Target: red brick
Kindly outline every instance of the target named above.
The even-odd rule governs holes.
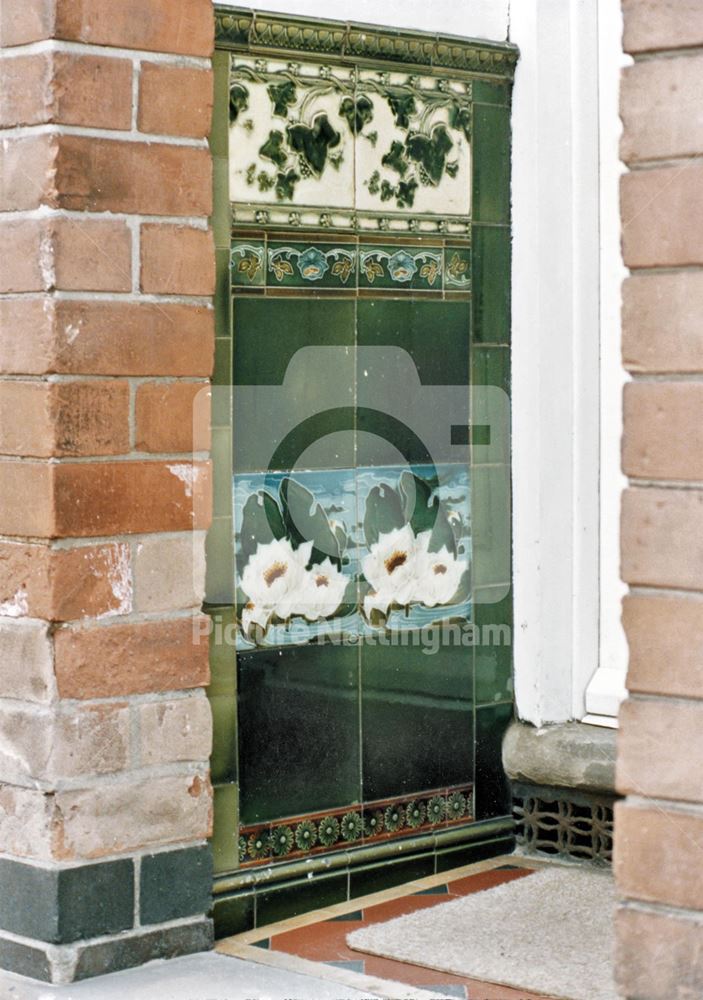
[[[681,480],[703,480],[703,423],[700,418],[703,411],[703,382],[639,382],[625,385],[624,402],[623,469],[630,476],[648,479]]]
[[[215,253],[212,232],[184,226],[146,224],[141,227],[141,289],[146,293],[212,296],[215,289]]]
[[[5,128],[23,125],[33,125],[47,122],[51,120],[52,97],[51,93],[52,71],[51,55],[46,53],[0,60],[0,127]]]
[[[131,261],[132,245],[131,234],[125,222],[81,220],[66,218],[53,218],[45,220],[0,220],[0,243],[4,250],[0,262],[0,293],[59,290],[102,291],[131,291]]]
[[[641,998],[641,1000],[690,1000],[703,995],[703,924],[694,916],[681,913],[646,911],[639,907],[621,906],[616,912],[616,976],[620,996]]]
[[[143,132],[168,135],[204,138],[208,136],[211,123],[213,100],[213,76],[210,70],[179,67],[143,62],[141,66],[139,88],[138,128]]]
[[[624,175],[621,184],[622,245],[625,264],[631,268],[692,265],[703,263],[703,166],[692,160],[691,165],[634,171]]]
[[[131,462],[61,464],[54,468],[54,534],[59,537],[82,537],[132,533],[188,530],[208,527],[211,519],[210,467],[208,462]]]
[[[132,62],[126,59],[66,53],[43,53],[0,60],[0,124],[4,127],[52,123],[127,130],[132,126]]]
[[[85,537],[140,532],[178,531],[207,528],[211,519],[210,465],[206,462],[142,462],[52,463],[0,459],[0,534],[24,537]],[[27,503],[27,496],[32,496],[32,504]]]
[[[47,383],[12,381],[1,381],[0,386],[0,453],[8,455],[45,457],[108,455],[129,452],[129,421],[130,391],[127,382],[81,382]]]
[[[136,395],[136,450],[157,453],[179,453],[197,451],[208,451],[210,447],[210,414],[211,392],[208,383],[175,383],[144,384],[138,387]]]
[[[703,759],[703,702],[687,702],[664,698],[630,699],[620,706],[616,779],[617,790],[622,793],[699,803],[703,802],[703,771],[697,767],[691,767],[691,760]]]
[[[699,864],[700,846],[703,841],[703,814],[679,808],[666,809],[656,805],[638,807],[626,802],[617,802],[615,809],[614,870],[620,895],[630,898],[699,910],[703,909],[703,866]]]
[[[692,155],[703,151],[703,116],[699,115],[700,95],[700,81],[703,74],[703,56],[687,56],[680,58],[649,59],[626,68],[622,75],[620,99],[623,132],[620,149],[621,160],[633,162],[641,160]]]
[[[0,45],[11,46],[53,37],[92,44],[198,56],[209,56],[213,50],[214,22],[210,0],[120,0],[119,5],[110,0],[4,0],[0,9]]]
[[[0,212],[31,210],[43,205],[53,206],[57,204],[55,178],[58,153],[58,136],[38,135],[5,140],[0,145]]]
[[[703,307],[703,273],[682,272],[671,274],[638,275],[628,278],[623,285],[623,363],[628,370],[635,372],[686,373],[703,371],[703,325],[699,322]]]
[[[623,601],[623,623],[629,643],[629,666],[627,682],[630,691],[653,694],[666,694],[703,699],[703,600],[698,597],[628,595]]]
[[[49,621],[70,621],[85,618],[129,613],[132,609],[132,585],[129,545],[120,542],[55,550],[45,544],[2,541],[0,545],[0,614],[45,619]]]
[[[0,7],[0,47],[10,47],[50,38],[54,29],[56,0],[2,0]]]
[[[15,536],[24,536],[48,537],[53,533],[55,520],[53,510],[52,469],[47,462],[41,462],[0,459],[0,534]]]
[[[210,0],[122,0],[116,5],[113,0],[57,0],[56,37],[93,44],[208,57],[212,52],[214,40],[214,18]]]
[[[685,48],[703,44],[703,0],[622,0],[624,23],[623,47],[626,52],[633,53],[660,49]]]
[[[56,159],[55,202],[60,207],[73,210],[139,213],[154,215],[208,216],[212,209],[212,179],[210,153],[206,148],[151,142],[143,143],[69,135],[57,136],[58,150]]]
[[[697,590],[703,590],[703,491],[647,488],[632,488],[623,493],[621,532],[622,562],[622,576],[626,583]]]
[[[90,699],[187,689],[204,686],[209,682],[208,642],[194,642],[194,628],[198,617],[163,621],[84,627],[62,627],[55,633],[55,667],[60,698]]]
[[[4,298],[0,303],[0,374],[67,374],[208,376],[212,369],[214,346],[214,322],[212,309],[178,304],[55,300],[49,299]]]
[[[53,857],[57,860],[75,860],[81,858],[95,858],[142,849],[150,846],[203,840],[210,836],[212,829],[212,789],[207,773],[196,774],[188,773],[140,780],[131,775],[124,780],[73,791],[61,791],[56,794],[51,843]]]

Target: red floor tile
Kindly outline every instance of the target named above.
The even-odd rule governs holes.
[[[370,924],[381,922],[419,910],[435,906],[474,892],[483,891],[533,873],[524,869],[496,869],[447,881],[448,894],[413,894],[364,908],[361,919],[347,919],[326,920],[273,936],[270,940],[270,950],[292,954],[316,962],[364,961],[365,973],[370,976],[393,980],[419,987],[433,987],[441,992],[441,985],[452,986],[461,985],[466,988],[467,1000],[546,1000],[543,997],[510,987],[467,979],[418,965],[373,956],[347,948],[346,937],[351,931]]]

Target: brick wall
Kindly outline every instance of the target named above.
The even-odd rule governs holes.
[[[210,519],[209,382],[213,359],[214,249],[207,219],[211,211],[211,164],[207,141],[212,105],[213,18],[210,0],[0,0],[0,653],[0,966],[45,980],[63,982],[209,946],[210,857],[211,794],[208,771],[212,723],[203,687],[208,681],[207,644],[194,644],[204,584],[204,535]]]
[[[624,622],[630,647],[629,698],[622,708],[617,770],[618,789],[627,796],[616,812],[615,867],[621,900],[617,915],[618,977],[622,996],[644,1000],[671,1000],[703,996],[703,879],[701,862],[703,839],[703,413],[703,162],[703,117],[700,112],[703,81],[703,0],[623,0],[625,22],[624,47],[635,59],[622,75],[621,104],[624,131],[620,153],[630,170],[623,178],[621,197],[623,252],[630,274],[623,287],[623,359],[633,379],[626,392],[623,467],[630,480],[622,508],[622,574],[630,589],[624,603]]]

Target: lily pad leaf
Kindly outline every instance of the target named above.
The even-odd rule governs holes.
[[[296,104],[297,98],[295,83],[288,80],[282,83],[269,85],[267,91],[273,105],[273,114],[278,117],[287,118],[288,114],[288,108]]]
[[[407,522],[399,494],[389,485],[382,483],[381,485],[373,487],[369,493],[366,502],[364,521],[364,530],[366,541],[369,547],[377,542],[380,535],[402,527]]]
[[[249,92],[245,86],[240,83],[234,83],[230,88],[230,121],[235,123],[240,113],[248,109],[249,96]]]
[[[447,510],[443,504],[439,503],[437,509],[429,545],[429,551],[436,552],[444,548],[452,555],[456,555],[456,539],[449,519]]]
[[[305,542],[312,542],[313,546],[310,561],[314,565],[328,558],[341,567],[341,552],[338,538],[323,508],[315,499],[312,493],[294,480],[288,477],[282,480],[280,487],[280,496],[283,513],[283,519],[292,545],[296,548]]]
[[[286,529],[280,509],[274,497],[267,492],[262,490],[250,495],[246,501],[243,509],[240,536],[240,540],[242,555],[247,558],[255,553],[258,544],[266,544],[285,537]]]
[[[444,172],[447,155],[454,145],[444,124],[437,124],[433,128],[429,136],[418,133],[409,135],[406,140],[406,148],[408,156],[424,168],[425,174],[431,184],[437,186],[441,180]]]
[[[361,133],[365,124],[369,123],[373,118],[373,102],[367,97],[363,95],[356,100],[348,96],[343,99],[340,104],[339,113],[347,122],[351,132],[355,135]]]
[[[416,114],[416,107],[414,95],[400,92],[398,93],[390,93],[387,98],[389,106],[395,117],[395,124],[404,129],[408,128],[410,123],[410,118]]]
[[[283,168],[289,156],[283,146],[284,140],[284,136],[282,132],[278,130],[271,130],[267,140],[259,149],[259,153],[262,157],[271,161],[279,168]]]
[[[314,117],[312,126],[301,123],[287,126],[288,142],[291,148],[302,157],[317,176],[321,175],[327,159],[328,151],[338,146],[341,138],[339,133],[332,127],[326,114],[320,113]]]

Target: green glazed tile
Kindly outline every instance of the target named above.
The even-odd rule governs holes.
[[[255,894],[253,890],[229,895],[219,895],[215,897],[213,911],[215,938],[221,939],[253,929],[255,925]]]
[[[348,876],[346,871],[340,874],[330,875],[315,874],[303,880],[297,880],[276,888],[258,888],[256,896],[256,925],[259,927],[282,920],[291,918],[318,908],[322,908],[344,902],[348,899]]]
[[[472,526],[473,548],[473,576],[474,586],[483,586],[497,584],[509,584],[511,577],[511,523],[510,468],[506,465],[475,467],[472,472]]]
[[[292,242],[269,242],[267,262],[267,284],[272,287],[332,288],[353,290],[356,286],[356,276],[357,256],[355,244]]]
[[[487,588],[474,591],[473,616],[477,631],[474,666],[475,672],[475,695],[477,705],[510,700],[513,695],[512,662],[513,644],[513,626],[512,593],[504,594],[502,588]]]
[[[437,849],[436,860],[436,869],[438,873],[473,864],[489,858],[512,853],[515,848],[515,837],[501,837],[488,841],[483,841],[473,844],[449,848],[442,850]]]
[[[242,471],[290,470],[295,466],[307,468],[352,468],[354,458],[354,359],[355,301],[348,299],[329,298],[323,303],[314,298],[240,298],[234,300],[234,378],[235,470]]]
[[[214,81],[214,101],[211,132],[210,137],[210,147],[214,156],[228,157],[229,153],[229,91],[230,53],[222,50],[216,50],[213,54],[212,60]]]
[[[471,249],[468,245],[461,246],[449,246],[444,249],[445,274],[444,285],[446,291],[471,291]]]
[[[473,659],[471,646],[439,646],[439,631],[437,644],[422,646],[401,645],[398,632],[387,637],[398,645],[364,644],[361,649],[362,669],[362,748],[364,801],[368,801],[470,782],[473,774]],[[406,633],[404,639],[408,642],[413,638]]]
[[[237,814],[238,790],[235,784],[214,786],[214,818],[211,845],[213,853],[214,874],[226,874],[235,871],[239,865],[239,840]]]
[[[236,240],[232,243],[230,259],[231,267],[231,279],[233,287],[242,286],[246,287],[259,286],[264,286],[266,277],[266,253],[264,241],[248,240]]]
[[[353,899],[380,891],[434,874],[434,868],[435,860],[433,848],[429,845],[427,853],[410,858],[394,861],[388,860],[361,868],[351,869],[349,877],[349,898]]]
[[[217,427],[212,429],[211,454],[213,465],[213,513],[215,517],[230,516],[232,509],[232,434],[229,427]]]
[[[420,300],[410,297],[394,299],[363,299],[358,302],[358,427],[364,433],[359,437],[357,459],[359,465],[394,465],[404,461],[419,464],[468,461],[468,448],[454,437],[452,427],[466,428],[469,423],[469,366],[471,302],[467,301]]]
[[[477,343],[506,344],[510,343],[510,273],[511,257],[510,230],[506,227],[473,225],[472,229],[473,287],[473,336]]]
[[[399,292],[414,290],[441,292],[442,287],[442,272],[443,268],[442,249],[438,247],[415,247],[367,245],[360,245],[359,250],[359,288],[391,288]]]
[[[231,224],[229,194],[229,161],[227,157],[215,155],[212,160],[213,184],[213,212],[211,218],[215,248],[229,250]]]
[[[483,707],[476,710],[475,817],[480,820],[498,816],[511,815],[512,809],[510,781],[505,774],[502,764],[502,744],[505,732],[513,717],[514,711],[512,703]]]
[[[218,607],[208,609],[213,624],[209,644],[209,657],[211,677],[208,693],[213,715],[213,752],[211,760],[212,779],[214,784],[230,783],[237,780],[237,764],[236,671],[235,652],[236,622],[233,607]]]
[[[472,84],[472,93],[474,104],[474,115],[476,112],[476,104],[494,104],[505,105],[510,103],[510,85],[505,81],[492,81],[475,79]]]
[[[214,302],[215,320],[215,338],[226,338],[231,341],[231,291],[229,257],[229,248],[217,248],[215,252],[216,272],[216,282]],[[230,375],[228,370],[225,377],[226,382],[230,382]]]
[[[510,111],[506,108],[484,105],[474,105],[473,122],[473,140],[472,147],[474,154],[473,177],[473,217],[476,222],[493,223],[508,223],[510,216]]]
[[[206,538],[206,601],[210,604],[234,603],[234,551],[233,524],[231,516],[213,519]]]
[[[510,430],[510,349],[506,347],[494,347],[488,348],[476,346],[472,352],[472,424],[474,429],[472,461],[476,464],[509,463],[511,451]],[[478,433],[480,428],[484,428],[482,438]]]
[[[357,649],[352,646],[312,644],[238,654],[240,801],[242,823],[246,825],[345,806],[359,801],[358,678]]]

